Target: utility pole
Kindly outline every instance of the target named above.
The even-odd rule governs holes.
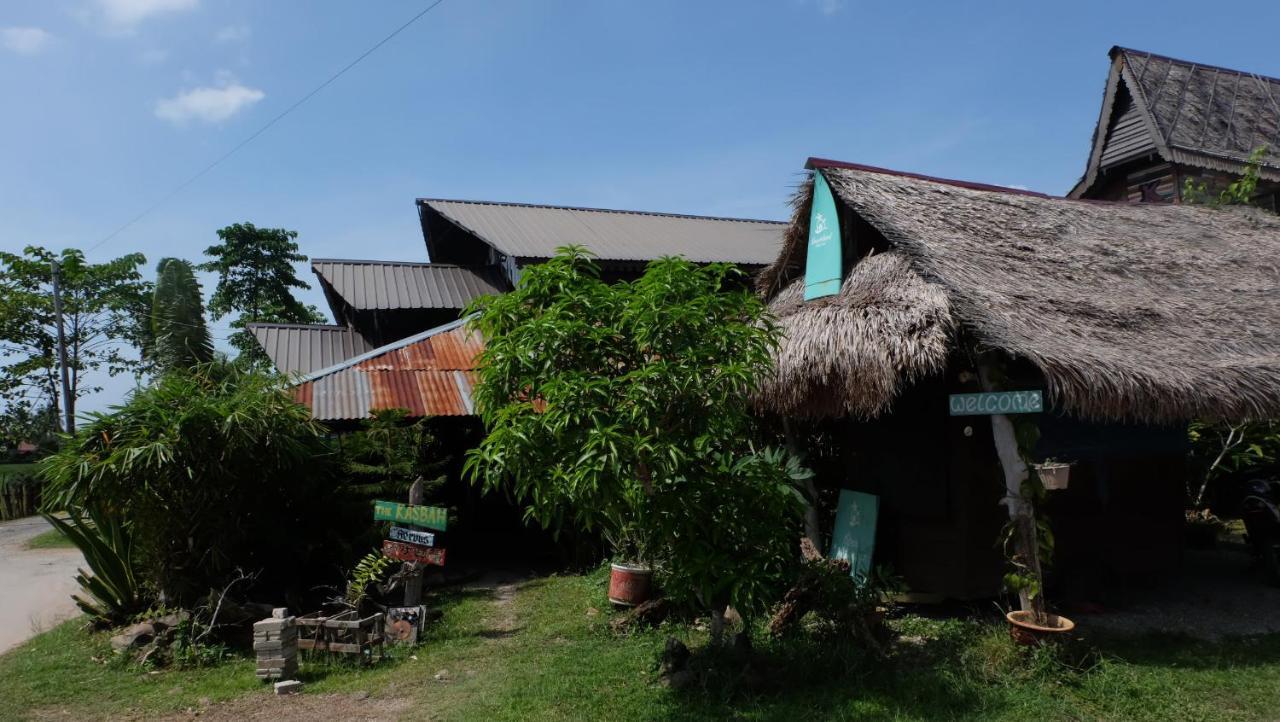
[[[69,377],[69,372],[66,356],[66,345],[63,320],[62,302],[58,261],[54,259],[51,263],[54,308],[56,321],[58,356],[61,380],[63,406],[65,417],[65,432],[72,435],[75,431],[75,425]]]

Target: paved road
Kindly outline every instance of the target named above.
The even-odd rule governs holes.
[[[38,633],[76,614],[78,610],[69,595],[78,589],[74,578],[77,567],[84,565],[79,551],[74,549],[26,550],[23,545],[30,539],[51,527],[39,516],[7,522],[0,522],[0,654]]]

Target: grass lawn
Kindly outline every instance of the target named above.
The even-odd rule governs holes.
[[[1075,719],[1226,720],[1275,719],[1280,706],[1280,635],[1214,644],[1161,636],[1075,644],[1056,654],[1014,649],[1001,626],[983,622],[908,617],[892,622],[907,639],[887,662],[871,662],[853,650],[814,643],[760,643],[749,685],[737,671],[678,693],[657,683],[656,661],[668,634],[681,637],[695,647],[704,635],[682,626],[621,637],[610,634],[602,573],[581,576],[556,576],[526,582],[514,592],[462,591],[437,600],[446,614],[416,650],[397,649],[386,663],[368,668],[303,659],[304,695],[294,699],[274,699],[252,676],[253,661],[239,656],[202,669],[153,672],[112,659],[104,637],[83,632],[79,622],[66,623],[0,658],[0,719],[131,716],[146,717],[192,709],[211,719],[242,719],[265,707],[277,718],[336,719],[366,712],[365,716],[473,720],[682,719],[820,720],[833,719]]]
[[[28,549],[37,549],[70,548],[74,546],[63,534],[56,529],[50,529],[29,539],[24,546]]]

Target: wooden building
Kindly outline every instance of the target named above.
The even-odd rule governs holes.
[[[951,597],[980,597],[996,593],[1004,562],[995,540],[1008,515],[1000,505],[1005,490],[988,417],[950,415],[949,395],[983,391],[981,368],[1000,368],[1006,390],[1042,390],[1048,411],[1036,417],[1041,435],[1034,454],[1074,462],[1070,489],[1053,493],[1049,506],[1058,542],[1054,580],[1076,596],[1096,599],[1111,582],[1164,573],[1178,564],[1184,505],[1186,420],[1276,417],[1280,408],[1280,218],[1255,208],[1085,202],[811,158],[808,167],[831,187],[840,222],[844,272],[836,295],[804,300],[813,181],[801,187],[781,254],[757,279],[784,332],[774,373],[757,394],[762,412],[787,418],[802,439],[822,438],[828,451],[818,479],[827,487],[861,490],[880,496],[876,563],[890,563],[915,591]]]
[[[1110,51],[1111,65],[1084,176],[1070,192],[1068,197],[1145,202],[1175,202],[1181,200],[1185,181],[1204,182],[1209,189],[1220,188],[1240,176],[1252,151],[1265,146],[1261,167],[1261,180],[1255,202],[1276,211],[1280,189],[1280,79],[1116,47]]]

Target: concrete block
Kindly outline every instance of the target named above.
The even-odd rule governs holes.
[[[276,695],[287,695],[300,693],[303,688],[303,682],[296,680],[289,680],[275,683],[274,690]]]

